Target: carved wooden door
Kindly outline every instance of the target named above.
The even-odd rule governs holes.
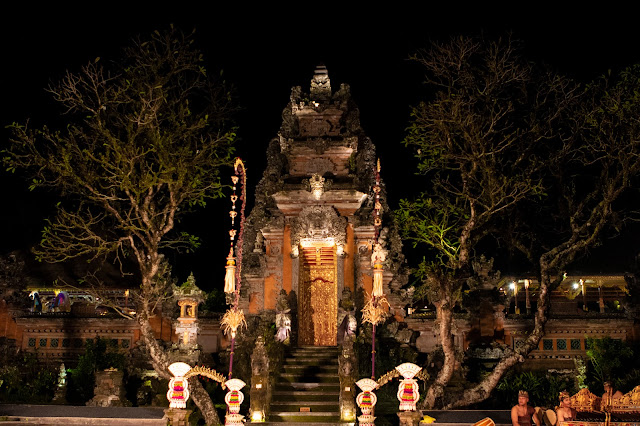
[[[299,326],[299,344],[304,345],[327,346],[335,346],[337,338],[337,266],[335,245],[328,245],[319,243],[308,247],[303,247],[301,251],[300,262],[299,304],[298,308]]]

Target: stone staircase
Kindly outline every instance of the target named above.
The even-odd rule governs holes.
[[[277,382],[272,397],[270,420],[265,424],[274,425],[285,425],[290,426],[312,424],[340,424],[339,398],[338,351],[337,347],[300,347],[292,349],[285,361],[284,369]]]

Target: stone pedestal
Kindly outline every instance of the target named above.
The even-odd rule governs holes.
[[[169,408],[164,410],[165,415],[164,419],[166,419],[168,425],[173,426],[189,426],[189,417],[193,410],[183,409]]]
[[[116,369],[108,369],[100,372],[96,372],[95,377],[96,382],[94,392],[95,396],[91,400],[87,402],[87,406],[116,407],[130,405],[126,399],[123,383],[123,372]]]
[[[356,418],[357,410],[355,401],[356,397],[355,370],[357,363],[353,347],[354,336],[348,335],[343,342],[341,353],[339,357],[339,366],[340,394],[339,403],[342,422],[354,422]]]
[[[402,411],[397,413],[399,420],[399,426],[418,426],[422,418],[422,415],[420,411]]]

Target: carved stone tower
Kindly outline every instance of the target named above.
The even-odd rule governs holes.
[[[203,292],[196,286],[193,274],[190,274],[186,283],[179,287],[174,287],[174,296],[180,309],[180,315],[174,323],[175,332],[179,339],[180,348],[196,348],[199,328],[198,323],[198,305],[204,301]]]
[[[361,296],[372,291],[371,248],[374,231],[372,215],[373,199],[372,187],[375,181],[375,148],[360,127],[358,110],[351,100],[349,86],[343,84],[333,93],[327,70],[323,65],[315,69],[309,93],[303,93],[300,87],[293,87],[289,103],[283,112],[283,122],[277,138],[272,139],[267,153],[268,165],[256,190],[256,204],[247,221],[244,245],[242,306],[249,315],[276,308],[276,298],[282,289],[287,292],[294,317],[292,332],[300,345],[336,346],[337,330],[346,313],[339,304],[344,288]],[[400,247],[387,242],[385,249],[392,252],[385,275],[384,285],[390,295],[389,287],[400,260]],[[392,313],[400,320],[404,317],[400,299],[391,297]],[[391,286],[399,290],[400,282]]]

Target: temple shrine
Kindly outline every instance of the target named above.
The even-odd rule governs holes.
[[[238,305],[248,317],[274,312],[284,339],[290,339],[292,345],[327,350],[338,345],[342,332],[373,291],[374,275],[372,261],[375,236],[374,217],[377,158],[374,145],[361,128],[358,110],[345,83],[334,91],[326,67],[318,66],[313,75],[308,93],[295,86],[282,114],[283,120],[277,136],[270,141],[267,151],[267,166],[255,191],[255,206],[247,218],[242,245],[242,288]],[[567,275],[560,286],[552,292],[548,323],[538,349],[530,353],[526,362],[532,369],[573,368],[573,358],[586,356],[585,338],[609,336],[621,340],[640,340],[633,286],[637,284],[633,275]],[[128,352],[138,347],[141,334],[136,320],[107,315],[97,302],[76,289],[57,289],[66,294],[65,304],[36,311],[27,302],[29,291],[47,300],[59,300],[59,292],[31,283],[24,290],[5,289],[0,302],[0,335],[23,351],[32,351],[47,359],[74,360],[83,350],[84,342],[97,336],[108,339],[112,345]],[[481,290],[468,311],[455,314],[454,343],[460,352],[489,363],[497,360],[509,349],[518,347],[532,328],[538,284],[534,277],[506,277]],[[379,242],[382,255],[382,288],[388,304],[388,320],[395,328],[393,338],[426,354],[434,350],[438,342],[435,312],[427,305],[414,303],[403,263],[402,244],[390,218],[383,184],[378,208],[382,212]],[[151,321],[156,337],[186,350],[197,347],[205,354],[227,349],[228,341],[221,332],[219,316],[199,317],[198,306],[203,297],[191,276],[188,284],[177,292],[180,315],[160,311]],[[135,315],[127,289],[113,289],[111,299]]]
[[[268,165],[256,190],[255,206],[248,218],[244,243],[243,276],[246,290],[242,295],[242,307],[250,314],[276,309],[276,299],[282,290],[286,291],[297,323],[291,330],[299,345],[335,346],[338,328],[347,313],[341,306],[344,289],[361,299],[372,292],[373,281],[371,259],[374,234],[373,216],[376,161],[375,148],[360,126],[358,109],[351,99],[349,85],[343,84],[334,92],[326,67],[320,65],[315,71],[308,94],[299,87],[293,87],[289,103],[283,111],[283,122],[277,137],[270,142],[267,154]],[[402,260],[399,239],[393,228],[385,227],[382,232],[383,248],[388,253],[383,278],[384,293],[390,296],[390,313],[400,321],[406,315],[403,306],[409,303],[393,291],[402,287],[403,281],[395,274]],[[392,240],[398,242],[394,250],[389,250]],[[388,211],[387,204],[382,200],[382,212]]]

